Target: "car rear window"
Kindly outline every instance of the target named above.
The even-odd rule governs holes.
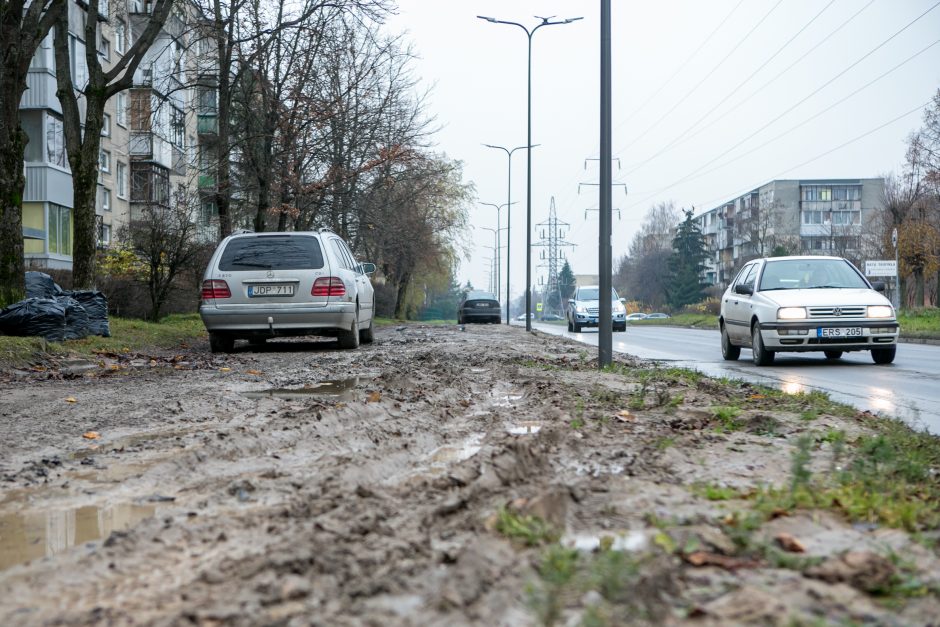
[[[280,270],[302,270],[323,268],[324,260],[318,239],[314,237],[295,235],[262,235],[260,236],[234,239],[229,242],[222,254],[219,264],[220,271],[244,271],[261,269]]]

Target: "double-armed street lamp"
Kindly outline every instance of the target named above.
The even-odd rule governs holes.
[[[503,206],[507,207],[507,224],[506,229],[507,233],[506,276],[506,324],[510,325],[510,272],[511,232],[510,228],[511,224],[511,205],[516,203],[511,201],[511,159],[514,152],[521,149],[526,148],[526,146],[520,146],[510,149],[498,145],[482,144],[487,147],[502,150],[507,154],[508,167],[507,182],[507,202]],[[539,144],[537,144],[530,147],[535,147]]]
[[[525,310],[526,318],[526,330],[531,332],[531,320],[529,316],[531,309],[531,236],[532,232],[531,217],[531,196],[532,174],[531,154],[532,140],[531,117],[532,85],[532,39],[537,29],[547,26],[568,24],[581,19],[581,17],[569,18],[559,21],[551,21],[553,17],[536,17],[542,21],[531,29],[517,22],[501,20],[492,17],[482,16],[477,17],[491,23],[513,25],[522,29],[526,34],[528,41],[528,76],[527,119],[527,195],[526,248],[526,290],[525,294],[526,306]],[[507,312],[508,310],[508,297],[507,299]]]
[[[501,225],[501,209],[515,203],[508,203],[500,205],[492,203],[481,202],[480,204],[496,208],[497,212],[497,228],[479,227],[483,229],[493,231],[495,236],[497,257],[496,263],[497,285],[495,291],[498,300],[501,289],[500,277],[501,265],[501,251],[502,247],[500,233],[503,229]],[[507,325],[508,323],[508,308],[507,310]],[[507,240],[507,250],[508,248],[508,238]],[[508,302],[508,292],[507,294],[507,304]],[[508,224],[506,229],[508,232]]]

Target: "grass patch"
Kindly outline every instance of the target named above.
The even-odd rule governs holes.
[[[495,528],[497,532],[509,539],[520,543],[526,546],[539,546],[556,542],[560,537],[559,532],[547,522],[536,516],[524,515],[512,512],[502,507],[497,513],[497,518]]]
[[[937,527],[940,523],[940,479],[936,471],[940,466],[940,439],[926,433],[916,432],[899,422],[884,420],[878,426],[879,433],[860,437],[849,447],[845,442],[845,434],[835,430],[822,434],[819,440],[831,442],[833,459],[829,472],[821,476],[813,476],[809,468],[817,438],[814,434],[801,437],[792,458],[792,474],[789,488],[766,487],[757,492],[754,509],[767,516],[776,512],[800,509],[830,509],[840,512],[850,520],[875,523],[914,532]]]
[[[156,323],[141,320],[113,317],[109,318],[111,337],[90,336],[82,339],[63,342],[48,342],[41,338],[0,336],[0,366],[19,367],[40,362],[49,357],[71,354],[90,357],[99,352],[123,353],[122,352],[145,353],[155,348],[168,350],[187,347],[197,341],[205,341],[207,335],[203,324],[198,314],[173,314]]]
[[[715,428],[721,432],[732,432],[737,431],[743,428],[744,422],[737,418],[741,411],[740,407],[732,406],[717,406],[711,408],[712,414],[718,424]]]
[[[675,326],[699,328],[709,328],[718,329],[718,316],[711,314],[701,314],[684,313],[677,314],[669,318],[662,319],[642,320],[633,320],[628,323],[631,325],[668,326]]]
[[[737,490],[731,487],[708,483],[699,483],[692,486],[692,492],[697,495],[705,498],[710,501],[718,501],[729,500],[746,497],[748,494],[743,494]]]
[[[920,309],[911,309],[901,310],[898,315],[898,321],[901,326],[901,337],[924,338],[940,338],[940,308],[922,308]]]

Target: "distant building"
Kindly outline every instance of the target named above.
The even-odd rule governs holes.
[[[709,255],[704,273],[706,282],[713,285],[725,286],[732,280],[735,272],[749,259],[777,254],[814,254],[843,256],[859,263],[864,232],[884,210],[884,178],[862,179],[774,180],[694,217],[703,233]]]

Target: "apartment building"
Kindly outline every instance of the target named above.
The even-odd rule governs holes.
[[[750,259],[775,254],[812,254],[844,256],[859,263],[865,233],[869,231],[877,216],[884,211],[884,178],[863,179],[826,179],[774,180],[698,215],[694,218],[703,233],[709,255],[704,273],[707,284],[726,286],[741,266]]]
[[[199,194],[200,178],[198,174],[199,139],[210,142],[214,131],[214,95],[211,88],[190,86],[197,67],[204,73],[213,60],[188,26],[199,17],[194,6],[180,3],[174,9],[134,76],[133,87],[112,97],[106,105],[100,153],[100,169],[96,208],[100,247],[108,247],[114,242],[122,226],[139,215],[141,208],[147,204],[163,206],[184,202],[193,207],[194,220],[208,220],[212,212],[203,205],[212,195]],[[66,154],[61,106],[57,98],[52,33],[38,49],[29,70],[27,90],[20,104],[22,124],[29,138],[25,159],[26,186],[23,203],[23,224],[26,262],[29,267],[70,269],[72,262],[73,220],[72,178]],[[152,2],[141,0],[100,2],[98,40],[94,43],[105,71],[110,68],[128,49],[146,25]],[[71,70],[74,84],[80,87],[87,81],[84,34],[85,4],[70,1],[69,9]],[[199,123],[207,103],[212,103],[209,123]],[[79,99],[80,111],[84,114],[84,98]],[[215,237],[210,228],[204,237]]]

